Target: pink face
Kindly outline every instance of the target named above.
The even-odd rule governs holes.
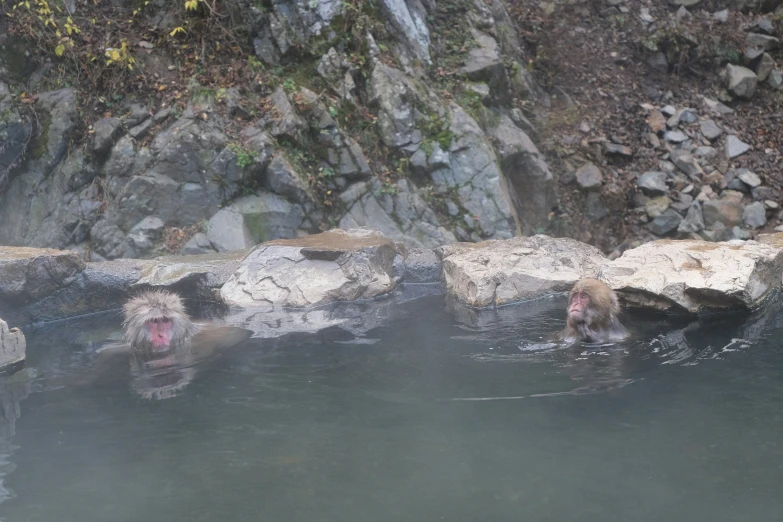
[[[581,318],[584,314],[590,302],[590,295],[583,291],[579,291],[571,295],[571,299],[568,310],[568,315],[576,319]]]
[[[168,347],[171,342],[172,324],[169,318],[164,317],[148,320],[146,325],[150,338],[153,347]]]

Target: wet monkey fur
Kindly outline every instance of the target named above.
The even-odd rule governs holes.
[[[209,322],[197,324],[190,319],[180,297],[173,292],[162,290],[144,291],[127,301],[123,308],[123,326],[124,342],[107,344],[98,352],[90,378],[83,380],[87,384],[104,376],[116,379],[120,365],[130,366],[131,388],[141,396],[150,399],[164,399],[180,395],[195,376],[202,362],[216,358],[248,339],[253,334],[246,329]]]
[[[599,343],[618,341],[625,339],[629,336],[628,332],[619,321],[618,316],[620,310],[616,294],[607,284],[597,279],[587,278],[580,280],[575,284],[570,293],[567,308],[567,325],[560,335],[565,342],[577,342],[581,341]]]

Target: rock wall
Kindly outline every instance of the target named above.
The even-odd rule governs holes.
[[[557,205],[554,176],[528,134],[533,127],[517,105],[536,89],[518,64],[525,62],[502,1],[383,0],[375,10],[339,1],[300,2],[275,0],[262,9],[241,3],[230,4],[245,21],[255,58],[270,68],[287,67],[293,74],[257,96],[251,84],[224,89],[214,97],[197,96],[193,88],[177,106],[143,102],[130,96],[103,118],[86,115],[80,101],[87,93],[77,87],[41,92],[47,83],[34,75],[12,74],[0,56],[0,134],[9,140],[0,150],[0,244],[77,250],[89,259],[148,258],[170,253],[194,254],[242,249],[273,239],[298,237],[334,227],[374,226],[390,238],[412,248],[431,248],[453,242],[508,238],[546,229],[551,209]],[[465,45],[449,53],[449,72],[431,56],[452,44],[444,34],[455,20],[466,33],[457,35]],[[364,16],[366,31],[349,38],[339,32],[348,16]],[[25,99],[36,118],[8,88],[17,91],[32,87],[36,94]],[[166,61],[165,49],[148,45],[148,54]],[[166,6],[155,8],[156,23],[166,24]],[[252,98],[262,113],[245,110]],[[33,70],[47,71],[46,63]]]

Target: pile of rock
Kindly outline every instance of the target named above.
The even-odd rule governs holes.
[[[753,236],[751,231],[766,226],[768,215],[777,212],[779,204],[773,200],[771,188],[765,185],[761,177],[749,169],[736,167],[732,161],[753,149],[735,131],[721,122],[721,117],[734,111],[720,102],[704,96],[702,110],[686,107],[642,105],[646,112],[647,140],[653,148],[660,151],[658,170],[643,172],[636,179],[637,193],[634,211],[638,214],[638,218],[655,236],[673,236],[720,241],[732,239],[748,239]]]

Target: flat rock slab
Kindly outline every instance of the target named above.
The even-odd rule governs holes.
[[[181,292],[183,288],[187,293],[210,299],[219,299],[218,291],[228,280],[238,267],[249,251],[245,249],[218,253],[196,255],[161,257],[144,267],[137,281],[132,284],[133,287],[170,287]]]
[[[538,297],[552,293],[568,291],[575,282],[584,277],[595,277],[609,262],[598,249],[572,239],[550,237],[542,235],[529,237],[517,237],[506,240],[487,241],[479,243],[459,243],[438,248],[442,261],[442,275],[447,294],[468,305],[476,308],[505,304]]]
[[[24,334],[17,328],[9,328],[7,323],[0,318],[0,372],[18,365],[25,360],[26,343]]]
[[[384,237],[376,230],[364,228],[346,230],[334,230],[297,239],[275,240],[260,245],[252,250],[242,261],[239,267],[220,290],[220,296],[226,304],[242,308],[275,305],[284,307],[301,308],[334,302],[373,298],[390,292],[395,288],[394,261],[397,251],[395,243]]]
[[[86,265],[76,252],[51,249],[44,249],[21,247],[0,247],[0,300],[5,300],[12,304],[21,304],[33,301],[49,294],[57,289],[70,283],[78,273],[84,269]]]
[[[720,243],[691,240],[658,240],[625,252],[601,273],[601,278],[617,291],[624,305],[658,310],[669,313],[702,313],[706,312],[751,309],[755,307],[774,290],[780,287],[783,268],[783,250],[775,246],[754,241],[742,241],[736,240]],[[770,238],[769,244],[776,240]]]

